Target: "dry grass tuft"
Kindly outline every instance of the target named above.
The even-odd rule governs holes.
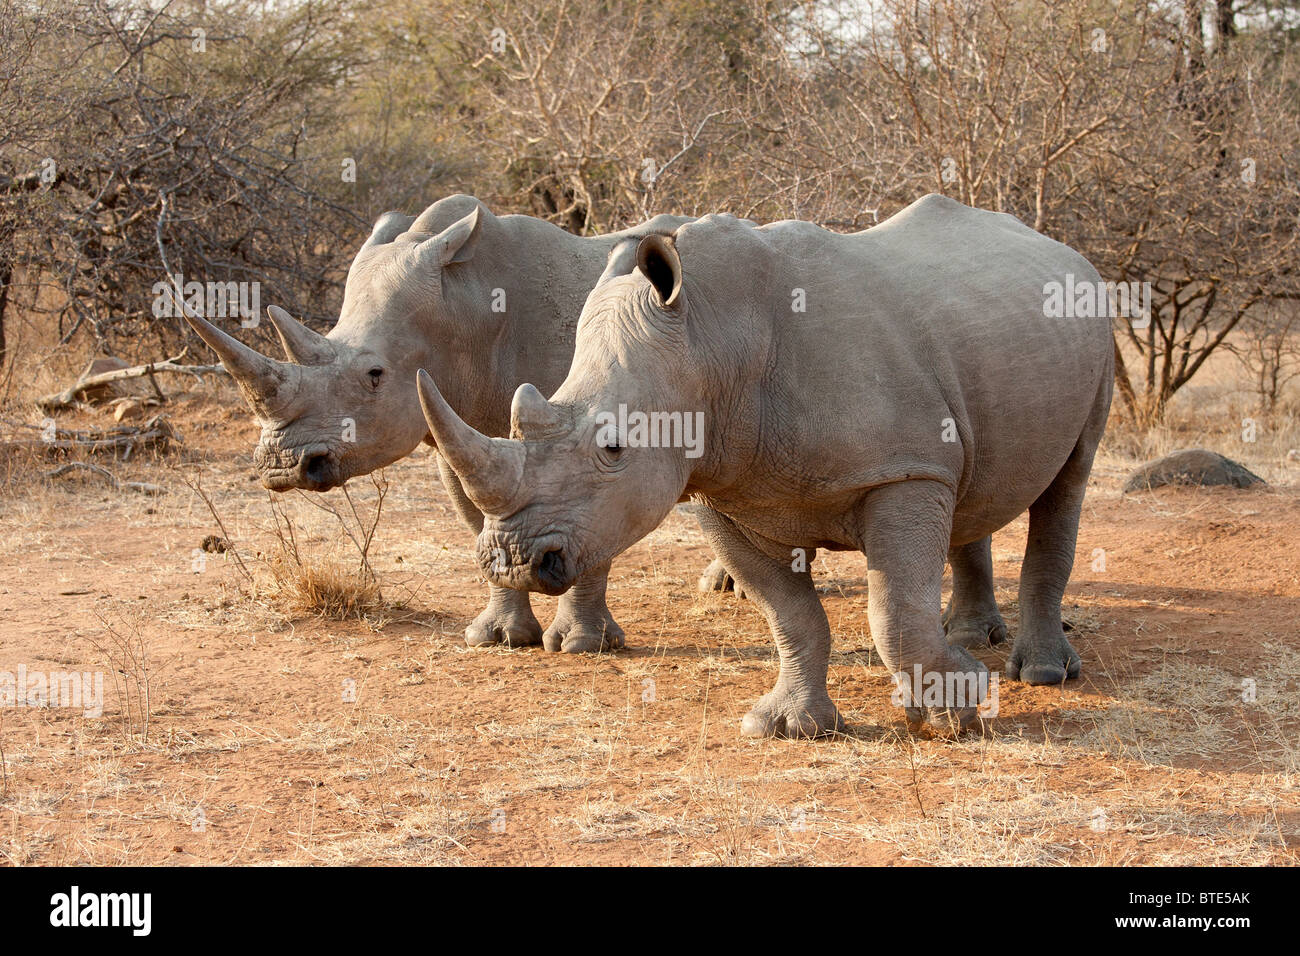
[[[273,557],[268,563],[274,577],[276,591],[292,611],[317,615],[337,620],[359,620],[383,608],[382,592],[374,579],[336,561],[328,559],[322,562],[294,562],[288,555],[282,554]]]
[[[346,565],[337,557],[316,558],[305,556],[299,548],[300,532],[289,512],[273,498],[268,499],[279,551],[267,561],[279,593],[285,595],[293,609],[338,620],[361,619],[383,607],[383,597],[376,573],[370,561],[370,551],[382,514],[388,483],[381,473],[369,476],[376,493],[373,514],[363,516],[345,485],[342,489],[349,511],[340,511],[317,496],[304,498],[323,512],[333,517],[358,556],[358,564]]]
[[[386,608],[379,578],[371,562],[371,553],[389,486],[381,471],[368,478],[375,491],[372,512],[367,513],[364,503],[360,508],[346,486],[341,489],[348,508],[340,511],[321,496],[299,493],[300,497],[330,519],[326,523],[332,526],[328,535],[310,529],[273,495],[267,497],[274,544],[266,551],[256,551],[254,555],[270,574],[269,595],[292,613],[316,615],[336,620],[364,620]],[[218,543],[212,550],[231,555],[250,594],[255,600],[265,584],[246,562],[226,520],[204,488],[199,474],[182,476],[184,481],[206,507],[222,533],[205,539],[204,550],[208,550],[208,540]],[[348,542],[356,555],[350,560],[343,558]],[[324,554],[316,544],[333,541]]]

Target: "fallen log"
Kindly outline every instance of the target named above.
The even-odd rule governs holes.
[[[42,397],[36,402],[42,411],[49,412],[67,409],[82,401],[87,393],[119,381],[145,377],[149,379],[159,398],[164,398],[153,377],[159,373],[184,374],[195,376],[200,382],[205,374],[228,374],[222,365],[188,365],[179,363],[186,353],[182,353],[176,357],[162,361],[113,370],[83,377],[63,391]]]
[[[87,431],[78,431],[54,428],[52,422],[45,427],[3,421],[18,428],[41,433],[40,439],[0,441],[0,451],[23,450],[53,457],[73,451],[84,451],[96,454],[111,452],[120,460],[125,461],[135,452],[141,450],[166,451],[172,441],[182,441],[181,437],[164,416],[160,413],[139,426]]]

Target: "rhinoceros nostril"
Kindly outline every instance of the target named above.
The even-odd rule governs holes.
[[[553,549],[546,551],[538,565],[537,574],[541,582],[553,588],[567,588],[568,581],[562,549]]]
[[[300,472],[307,481],[313,484],[327,484],[330,476],[330,463],[331,457],[328,452],[320,452],[304,456],[300,464]]]

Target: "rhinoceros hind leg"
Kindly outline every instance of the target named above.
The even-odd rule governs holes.
[[[542,644],[542,630],[531,608],[528,593],[492,585],[488,605],[467,628],[465,634],[467,645],[476,647],[501,643],[513,648]]]
[[[742,720],[742,732],[745,736],[807,738],[844,731],[845,724],[827,692],[827,675],[831,637],[827,618],[808,571],[793,572],[788,559],[775,559],[758,548],[728,519],[711,511],[697,516],[714,549],[770,623],[781,663],[775,688],[758,700]]]
[[[1031,505],[1028,540],[1019,583],[1020,625],[1006,668],[1008,678],[1042,686],[1056,684],[1079,675],[1081,666],[1080,657],[1067,639],[1061,619],[1061,603],[1073,565],[1079,517],[1097,441],[1104,426],[1106,406],[1098,407],[1066,464],[1043,494]]]
[[[1008,630],[997,606],[994,591],[990,536],[969,544],[949,548],[948,560],[953,570],[953,593],[942,618],[945,634],[950,645],[971,648],[1000,644],[1008,639]]]
[[[936,481],[914,480],[885,484],[867,493],[859,515],[861,544],[868,566],[868,616],[873,643],[896,684],[895,703],[903,705],[907,726],[915,732],[925,723],[940,734],[956,735],[980,718],[979,708],[990,691],[988,669],[964,648],[945,641],[941,610],[943,570],[951,533],[953,500],[952,491]]]
[[[570,653],[595,653],[623,648],[625,644],[624,631],[615,621],[607,606],[605,597],[609,564],[585,574],[559,599],[556,616],[542,638],[546,650]]]
[[[741,600],[746,597],[743,588],[737,587],[734,579],[720,559],[715,558],[705,570],[699,580],[698,589],[702,592],[716,592],[734,591]]]

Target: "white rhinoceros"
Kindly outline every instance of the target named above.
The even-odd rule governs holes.
[[[525,380],[551,390],[563,380],[573,353],[576,315],[614,248],[631,237],[669,231],[690,219],[663,215],[626,231],[584,239],[530,216],[495,216],[476,198],[458,194],[432,204],[418,218],[391,212],[380,218],[349,269],[340,319],[326,337],[308,329],[276,306],[267,310],[289,360],[283,363],[260,355],[203,319],[186,314],[191,327],[220,355],[263,427],[253,458],[267,488],[326,490],[406,456],[429,437],[413,385],[417,368],[434,369],[459,415],[489,435],[507,434],[509,396]],[[623,644],[623,633],[605,606],[606,568],[592,568],[563,600],[544,636],[524,593],[492,585],[488,605],[466,629],[467,643],[518,646],[542,643],[551,650],[591,651]],[[483,517],[465,495],[455,473],[439,458],[440,472],[460,516],[477,534]],[[708,573],[717,580],[726,576],[717,561]]]
[[[988,672],[962,645],[1001,626],[992,592],[990,534],[1029,509],[1029,532],[1020,585],[1020,626],[1007,665],[1007,677],[1047,685],[1078,675],[1080,660],[1061,627],[1060,604],[1072,566],[1081,501],[1111,399],[1113,348],[1104,287],[1085,258],[1006,215],[973,209],[941,196],[927,196],[870,231],[842,236],[793,220],[762,226],[713,215],[638,243],[634,269],[611,268],[585,302],[571,372],[549,402],[531,384],[519,387],[512,404],[512,440],[488,439],[458,419],[427,374],[419,375],[421,399],[432,434],[488,514],[478,545],[481,566],[498,584],[559,594],[652,530],[685,494],[702,504],[699,517],[713,548],[769,620],[781,661],[777,684],[743,719],[745,734],[807,736],[836,731],[843,724],[825,686],[832,635],[807,567],[814,549],[859,550],[868,558],[868,618],[876,648],[897,682],[910,725],[926,720],[949,733],[974,719]],[[1047,317],[1046,291],[1065,287],[1094,290],[1069,319]],[[704,429],[699,455],[662,438],[692,414]],[[940,596],[946,555],[956,579],[946,642]]]

